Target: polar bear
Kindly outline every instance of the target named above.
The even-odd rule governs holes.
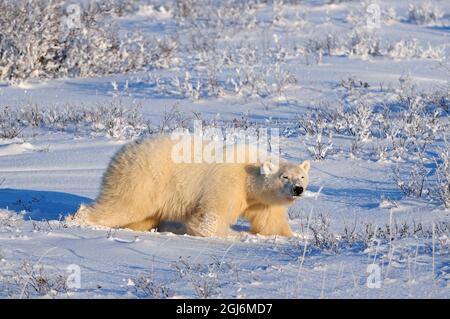
[[[133,142],[124,146],[112,159],[104,175],[100,193],[95,202],[89,206],[84,205],[69,219],[79,224],[126,228],[139,231],[146,231],[157,227],[162,221],[176,221],[184,223],[188,234],[200,236],[214,236],[223,237],[234,234],[230,227],[241,217],[248,219],[251,225],[251,232],[255,234],[268,235],[293,236],[288,221],[287,208],[304,193],[308,184],[310,164],[307,160],[299,165],[281,160],[277,165],[268,160],[252,162],[248,160],[251,149],[245,146],[248,153],[243,161],[212,163],[194,161],[186,163],[174,161],[174,154],[178,142],[167,136],[161,135],[156,137]]]

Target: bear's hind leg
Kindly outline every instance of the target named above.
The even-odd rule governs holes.
[[[123,228],[127,228],[136,231],[148,231],[155,228],[159,225],[159,221],[157,219],[151,218],[147,218],[147,219],[137,222],[128,224],[124,226],[123,227]]]
[[[129,228],[135,230],[148,230],[159,225],[159,220],[149,216],[149,214],[143,213],[144,209],[136,209],[138,208],[124,205],[107,205],[96,203],[89,205],[81,205],[78,211],[70,218],[68,220],[73,221],[81,225],[95,225],[116,228]]]
[[[186,221],[186,225],[187,233],[194,236],[198,236],[207,237],[211,236],[224,237],[231,235],[232,231],[229,224],[225,222],[222,218],[218,217],[216,213],[197,213],[192,216]]]

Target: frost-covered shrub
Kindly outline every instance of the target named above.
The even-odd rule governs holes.
[[[445,106],[445,99],[441,100],[442,94],[427,94],[418,92],[414,84],[408,76],[401,79],[401,87],[396,91],[397,97],[379,110],[376,112],[373,131],[378,133],[378,136],[387,142],[382,144],[393,160],[409,159],[414,161],[425,156],[425,152],[429,150],[442,135],[445,130],[446,122],[440,103]]]
[[[147,124],[144,120],[140,111],[139,106],[134,106],[130,108],[126,107],[120,99],[113,99],[110,104],[99,105],[85,111],[86,117],[85,121],[90,125],[95,132],[106,133],[109,137],[121,139],[131,139],[144,133],[147,129]]]
[[[35,129],[41,126],[44,122],[44,112],[37,106],[39,105],[29,105],[19,110],[20,114],[20,118],[29,126],[30,126]]]
[[[347,34],[333,34],[329,33],[325,36],[311,38],[307,39],[300,52],[305,58],[308,65],[311,62],[320,63],[322,59],[322,56],[356,56],[364,58],[371,56],[380,56],[384,55],[381,39],[376,33],[375,31],[364,27],[355,27]]]
[[[194,263],[187,259],[180,258],[178,262],[174,266],[178,273],[181,279],[185,280],[193,287],[196,294],[198,298],[210,298],[218,292],[219,288],[219,281],[218,279],[223,262],[216,260],[211,263],[206,265],[202,264]]]
[[[175,0],[175,3],[174,10],[173,14],[175,18],[190,19],[195,20],[200,14],[200,12],[203,6],[198,1],[192,0]],[[176,19],[177,21],[180,19]]]
[[[314,217],[309,221],[307,223],[309,230],[312,235],[313,240],[311,244],[320,249],[326,250],[330,250],[336,253],[339,251],[340,239],[336,234],[331,231],[331,221],[329,217],[321,213],[319,215]]]
[[[139,0],[96,0],[97,4],[102,9],[100,10],[105,12],[110,13],[115,16],[120,17],[137,12],[139,9]]]
[[[357,89],[365,88],[369,88],[370,84],[369,86],[368,82],[362,80],[355,77],[348,77],[348,78],[341,80],[341,81],[340,85],[348,91],[351,91]]]
[[[175,0],[175,4],[173,10],[173,15],[178,26],[186,29],[199,26],[220,31],[226,29],[233,33],[240,30],[252,30],[257,24],[255,5],[254,1],[244,1],[228,0],[207,2],[191,0]]]
[[[394,169],[394,179],[397,185],[404,195],[408,196],[417,197],[421,197],[424,195],[428,195],[430,192],[429,188],[426,187],[426,183],[430,170],[425,167],[423,161],[418,161],[411,167],[408,176],[402,176],[402,174],[398,168]]]
[[[320,63],[322,59],[322,56],[329,56],[348,55],[347,43],[348,39],[338,34],[333,34],[329,33],[323,37],[316,37],[307,39],[305,44],[301,50],[302,55],[304,55],[306,59],[307,65],[311,62]]]
[[[173,105],[170,109],[166,109],[159,124],[158,131],[161,133],[166,133],[171,132],[178,129],[188,129],[189,125],[192,121],[193,118],[184,112],[180,111],[178,105]]]
[[[315,111],[298,117],[298,127],[304,131],[304,134],[311,136],[315,136],[326,129],[327,125],[327,120],[328,118],[325,113],[319,109]]]
[[[24,129],[28,128],[37,129],[54,129],[68,132],[72,131],[85,132],[99,134],[104,134],[109,137],[120,139],[131,139],[146,134],[151,133],[150,124],[144,119],[139,105],[128,106],[123,103],[120,98],[116,97],[110,103],[94,105],[89,107],[82,105],[66,105],[59,107],[52,107],[41,109],[34,105],[27,105],[16,110],[8,107],[3,107],[0,112],[0,138],[14,138],[20,135]]]
[[[349,44],[350,54],[362,57],[373,56],[382,56],[381,47],[381,38],[373,31],[368,29],[362,28],[356,28],[350,33],[349,40]]]
[[[7,106],[5,106],[0,109],[0,138],[5,139],[12,139],[20,135],[25,127],[23,121],[20,117],[18,113],[14,110]]]
[[[286,98],[286,90],[298,81],[288,69],[279,50],[271,49],[259,50],[249,47],[226,48],[225,50],[217,50],[207,44],[203,44],[198,47],[194,46],[188,50],[193,50],[195,63],[191,65],[183,64],[180,71],[168,79],[160,78],[156,75],[149,75],[149,82],[155,93],[163,95],[196,100],[207,97],[221,97],[227,95],[235,95],[262,98],[273,97],[279,100]]]
[[[341,85],[346,91],[342,105],[329,106],[325,105],[321,109],[304,114],[296,121],[299,132],[311,137],[317,138],[319,133],[323,132],[316,144],[325,142],[323,138],[332,133],[336,136],[343,135],[351,137],[351,152],[355,155],[361,151],[361,146],[367,146],[364,151],[370,150],[378,159],[385,160],[401,161],[405,160],[414,161],[427,155],[427,152],[435,149],[437,143],[449,128],[450,123],[446,117],[449,105],[448,90],[442,90],[430,93],[419,92],[410,77],[401,77],[400,82],[400,88],[392,92],[388,100],[372,101],[370,86],[367,82],[354,78],[350,78],[342,81]],[[313,155],[316,153],[311,149]]]
[[[286,66],[282,56],[269,50],[260,54],[257,49],[249,48],[241,48],[232,54],[232,62],[221,70],[215,70],[217,76],[215,80],[216,85],[222,86],[225,92],[229,93],[246,96],[267,97],[272,96],[280,99],[285,96],[286,91],[289,86],[297,82],[296,77],[290,72]],[[220,78],[225,77],[225,83],[221,83]]]
[[[421,47],[420,49],[419,43],[417,39],[413,39],[409,40],[400,40],[400,41],[396,43],[391,45],[388,49],[388,56],[395,59],[413,58],[420,57]]]
[[[446,221],[436,221],[434,225],[434,231],[433,226],[412,220],[406,221],[399,223],[395,218],[392,223],[381,225],[375,225],[371,223],[362,223],[356,219],[348,225],[347,223],[337,231],[332,229],[329,216],[320,213],[310,218],[307,216],[305,221],[302,217],[301,225],[307,225],[306,230],[312,238],[308,243],[308,246],[313,246],[320,249],[334,253],[338,253],[344,248],[352,246],[362,250],[368,249],[373,252],[372,248],[379,245],[388,244],[392,241],[404,238],[431,238],[434,232],[435,238],[438,239],[437,245],[441,243],[446,252],[448,248],[448,236],[450,233],[450,224]],[[297,247],[302,250],[305,247],[304,240]],[[437,238],[444,238],[443,242]]]
[[[408,10],[408,21],[411,23],[418,24],[433,25],[437,23],[444,15],[442,9],[434,5],[431,2],[427,1],[423,3],[418,5],[410,4]]]
[[[274,0],[272,20],[272,24],[277,27],[287,28],[292,29],[292,28],[296,29],[300,29],[305,28],[308,24],[307,16],[303,10],[299,11],[295,11],[295,15],[287,15],[292,12],[286,12],[286,10],[283,10],[285,3],[281,1],[276,3]]]
[[[222,86],[225,92],[244,96],[267,97],[285,98],[285,93],[289,86],[296,83],[297,79],[288,69],[280,57],[272,54],[272,52],[266,52],[266,56],[259,57],[257,50],[249,48],[242,48],[233,53],[231,67],[223,68],[221,72],[215,70],[216,77],[214,79],[215,86]],[[218,77],[225,77],[226,79],[223,84]]]
[[[450,114],[450,88],[449,88],[441,90],[437,90],[431,94],[430,94],[429,98],[430,100],[430,104],[433,105],[441,112],[448,115]]]
[[[173,295],[171,291],[168,287],[163,284],[156,283],[152,277],[142,276],[138,276],[140,277],[133,278],[128,279],[127,286],[132,293],[139,298],[152,298],[159,299],[171,297]]]
[[[306,147],[313,159],[318,161],[323,160],[332,152],[333,148],[333,134],[330,129],[331,123],[331,119],[327,113],[320,110],[309,114],[302,115],[298,120],[298,124],[299,128],[303,129],[306,135],[308,140],[312,140]]]
[[[420,55],[421,58],[427,59],[436,60],[440,61],[445,60],[446,56],[445,51],[445,46],[440,46],[434,47],[429,43],[428,42],[428,46],[426,49],[422,49]]]
[[[324,159],[329,154],[332,149],[333,130],[336,134],[343,135],[347,135],[352,137],[351,153],[356,154],[362,143],[367,141],[370,138],[375,121],[373,106],[361,98],[350,101],[345,107],[339,106],[335,110],[321,111],[316,111],[302,116],[298,121],[298,125],[307,135],[315,138],[314,145],[307,148],[311,155],[317,160]]]
[[[44,121],[44,125],[49,128],[52,129],[64,131],[76,130],[83,125],[82,124],[86,117],[86,112],[84,108],[80,106],[74,105],[65,105],[61,107],[50,107],[46,109],[43,115]]]
[[[68,277],[66,273],[61,274],[53,272],[48,272],[43,265],[32,265],[28,263],[24,263],[16,269],[12,275],[8,277],[7,287],[10,292],[11,296],[18,298],[54,297],[60,296],[66,294],[70,291],[70,287],[68,285]]]
[[[373,121],[373,110],[370,104],[363,100],[359,100],[354,104],[348,106],[340,116],[345,120],[346,124],[346,128],[349,133],[360,141],[366,141],[370,137],[371,133],[371,129]]]
[[[285,93],[288,87],[293,84],[297,84],[297,79],[292,73],[285,69],[281,67],[280,63],[276,63],[272,72],[272,79],[269,79],[270,83],[269,90],[270,94],[276,96],[280,101],[283,97],[286,99]]]
[[[0,80],[4,80],[14,83],[33,78],[50,78],[80,76],[95,76],[141,69],[148,66],[159,66],[168,64],[159,61],[170,59],[173,51],[172,46],[167,46],[160,43],[153,44],[138,32],[132,31],[120,36],[115,25],[109,17],[110,13],[108,7],[115,6],[115,0],[111,0],[99,2],[89,1],[83,6],[69,7],[65,0],[6,0],[0,2],[0,66]]]
[[[212,18],[212,20],[216,19],[217,26],[219,29],[226,28],[232,32],[235,32],[241,30],[253,30],[256,26],[258,22],[256,15],[256,10],[257,2],[251,1],[224,0],[217,3],[220,4],[219,5]]]
[[[386,136],[392,140],[393,144],[393,148],[399,155],[404,153],[409,155],[414,161],[416,157],[423,158],[426,148],[438,140],[448,125],[448,123],[443,116],[445,111],[446,103],[445,92],[436,92],[429,94],[419,92],[409,76],[400,78],[400,88],[396,91],[397,97],[394,105],[398,112],[387,113],[383,118],[385,122],[383,125]],[[393,124],[388,125],[389,121]]]
[[[227,82],[231,84],[233,89],[238,95],[251,96],[261,96],[259,97],[267,96],[267,86],[264,80],[265,76],[264,68],[261,66],[247,64],[236,68],[234,76],[228,78]]]
[[[429,42],[427,47],[422,47],[418,39],[403,39],[396,42],[385,41],[377,34],[376,29],[368,28],[364,26],[356,26],[347,33],[337,33],[333,34],[329,33],[324,36],[320,35],[311,38],[307,38],[305,42],[301,47],[296,49],[298,55],[303,58],[305,64],[317,63],[321,63],[323,56],[353,56],[363,58],[367,58],[371,56],[379,56],[388,57],[394,59],[406,59],[415,58],[436,60],[441,61],[446,59],[446,49],[445,45],[432,46]]]
[[[445,144],[442,148],[438,149],[438,159],[436,162],[436,167],[437,187],[436,191],[438,196],[446,208],[450,208],[450,144],[445,140]]]
[[[176,94],[177,93],[182,97],[193,98],[191,99],[197,100],[201,97],[202,84],[200,79],[192,79],[190,72],[186,71],[183,77],[175,76],[172,80],[172,85]]]
[[[445,46],[437,46],[433,47],[429,42],[428,47],[425,49],[420,45],[418,40],[413,38],[408,40],[401,40],[393,44],[391,44],[387,50],[387,56],[388,56],[394,59],[420,58],[426,59],[437,60],[445,60]]]
[[[7,80],[46,76],[50,73],[57,72],[61,65],[61,61],[64,59],[65,51],[64,45],[59,38],[60,32],[60,27],[63,23],[61,19],[61,9],[57,4],[55,0],[49,2],[45,1],[5,1],[0,2],[0,42],[0,79]]]
[[[400,112],[403,131],[407,137],[415,141],[420,140],[428,142],[434,141],[437,136],[444,130],[441,114],[441,110],[439,110],[439,105],[435,103],[435,98],[436,94],[425,94],[417,92],[417,90],[414,84],[409,77],[399,79],[401,82],[401,88],[397,91],[398,97],[398,105],[404,109],[401,113]]]
[[[236,50],[232,53],[233,64],[230,70],[231,74],[228,74],[226,82],[228,85],[230,91],[238,95],[266,97],[269,94],[267,78],[269,72],[270,66],[261,62],[260,58],[256,49],[248,47],[243,47]]]
[[[312,157],[314,159],[318,161],[323,160],[327,157],[331,151],[333,146],[332,139],[332,133],[325,134],[323,131],[317,134],[315,138],[315,143],[311,146],[307,147],[307,149]],[[326,137],[326,142],[325,139],[325,135]]]
[[[151,65],[157,68],[168,68],[174,65],[180,64],[180,59],[177,55],[178,44],[173,38],[169,37],[157,38],[154,46],[140,45],[140,50],[148,50],[151,46],[150,57]]]

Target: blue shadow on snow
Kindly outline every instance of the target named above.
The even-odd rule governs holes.
[[[47,220],[59,220],[59,219],[75,212],[81,203],[91,203],[92,199],[67,193],[50,191],[41,191],[4,188],[6,189],[0,189],[0,208],[6,209],[17,212],[25,212],[25,219],[29,219],[38,221]]]

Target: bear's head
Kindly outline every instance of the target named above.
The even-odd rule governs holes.
[[[266,161],[260,165],[260,182],[261,182],[258,193],[259,193],[258,199],[265,204],[272,205],[286,205],[290,204],[303,195],[309,183],[309,177],[310,161],[305,161],[300,164],[286,162],[282,162],[277,165],[269,161]]]

